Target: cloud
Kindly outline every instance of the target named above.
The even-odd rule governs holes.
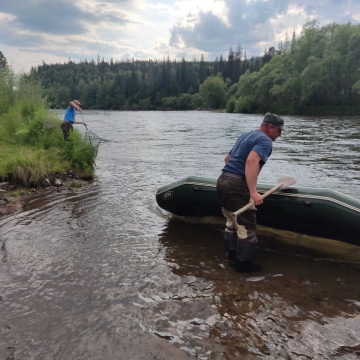
[[[201,11],[194,24],[188,25],[184,25],[178,24],[171,29],[171,37],[170,41],[171,45],[184,48],[189,47],[195,47],[213,55],[219,55],[232,46],[240,45],[244,49],[255,49],[260,43],[273,41],[275,35],[271,19],[275,19],[287,12],[287,6],[286,1],[281,0],[275,1],[250,1],[244,0],[236,1],[227,1],[227,17],[226,21],[209,11],[205,12]],[[184,24],[190,23],[183,20]],[[188,17],[193,16],[188,13]]]
[[[224,33],[228,32],[227,26],[217,17],[210,13],[201,13],[197,24],[193,26],[188,26],[186,27],[178,25],[173,27],[171,31],[170,45],[179,48],[194,47],[206,51],[212,51],[217,46],[223,43],[224,38],[223,37]]]
[[[102,52],[109,54],[115,49],[119,50],[120,46],[112,40],[118,38],[114,30],[136,22],[131,20],[126,12],[118,7],[132,3],[127,1],[117,1],[109,2],[88,0],[88,1],[79,0],[76,2],[65,0],[54,2],[46,0],[30,0],[25,3],[4,0],[0,5],[0,31],[1,35],[0,47],[7,58],[9,54],[18,54],[21,48],[24,60],[21,68],[29,68],[28,64],[33,63],[35,58],[39,65],[48,58],[52,60],[85,59],[89,57],[95,57]],[[3,51],[9,48],[13,50]]]
[[[223,54],[231,47],[236,47],[240,45],[242,49],[252,56],[262,55],[264,51],[273,46],[277,47],[279,43],[292,35],[294,31],[299,36],[304,23],[317,18],[322,25],[334,22],[345,23],[349,21],[356,24],[360,17],[352,14],[360,14],[360,5],[354,1],[340,1],[330,0],[319,2],[305,0],[301,3],[290,0],[275,0],[271,1],[255,0],[227,0],[226,5],[227,9],[223,13],[227,14],[226,20],[209,10],[202,10],[195,16],[190,12],[175,25],[171,28],[170,45],[180,49],[195,48],[213,58]],[[358,12],[354,11],[357,7]]]
[[[354,0],[325,0],[321,1],[305,0],[301,2],[292,0],[108,0],[56,0],[1,0],[0,5],[0,49],[17,70],[22,69],[28,70],[35,63],[42,64],[43,60],[50,63],[57,59],[61,62],[70,58],[76,61],[100,57],[105,59],[124,60],[133,58],[144,59],[184,58],[190,60],[204,55],[206,59],[213,60],[221,55],[227,55],[230,47],[235,49],[239,44],[248,57],[262,55],[267,48],[276,46],[287,37],[291,37],[294,29],[299,36],[302,27],[307,21],[317,19],[322,26],[333,22],[340,23],[352,22],[357,25],[360,19],[360,3]]]
[[[78,8],[67,1],[50,1],[42,0],[38,1],[30,1],[27,7],[20,1],[4,1],[0,7],[0,11],[15,16],[12,22],[15,27],[25,30],[35,32],[45,32],[51,34],[72,34],[75,30],[78,32],[84,32],[85,30],[77,20],[82,14]]]

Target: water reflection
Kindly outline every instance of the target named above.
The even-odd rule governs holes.
[[[346,263],[330,262],[288,253],[260,250],[259,261],[263,264],[264,270],[258,273],[250,275],[238,274],[229,266],[221,239],[221,233],[212,226],[185,222],[176,218],[171,218],[160,237],[160,241],[165,247],[165,257],[174,274],[187,279],[196,292],[200,310],[197,316],[197,326],[203,325],[203,342],[209,336],[218,345],[214,346],[207,344],[206,349],[230,359],[238,358],[245,359],[266,358],[277,359],[295,355],[299,358],[315,355],[321,350],[325,358],[329,358],[346,346],[349,354],[356,354],[358,344],[356,339],[340,338],[334,331],[335,323],[340,333],[345,333],[350,326],[354,333],[360,325],[360,318],[356,315],[360,308],[359,298],[360,290],[355,284],[359,281],[359,267]],[[328,344],[321,345],[319,349],[314,349],[325,335],[326,334]],[[189,347],[193,347],[192,338],[188,336]],[[349,315],[349,320],[344,319],[345,312]],[[205,351],[198,356],[207,357]],[[315,333],[310,331],[318,328]]]

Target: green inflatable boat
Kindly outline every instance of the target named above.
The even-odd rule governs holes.
[[[257,224],[277,229],[286,230],[309,235],[337,240],[360,246],[360,200],[352,198],[339,192],[329,189],[291,186],[277,191],[267,197],[262,205],[258,206],[257,217]],[[160,208],[178,216],[202,217],[209,216],[222,216],[216,193],[216,179],[191,176],[161,187],[156,191],[156,200]],[[270,185],[258,184],[257,188],[260,193],[264,193],[272,187]]]

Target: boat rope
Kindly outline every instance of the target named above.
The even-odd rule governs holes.
[[[274,195],[285,196],[294,197],[308,199],[317,200],[321,200],[331,202],[349,209],[360,213],[360,208],[349,204],[339,200],[329,197],[324,196],[299,194],[287,193],[278,192]]]
[[[313,200],[320,200],[333,203],[341,206],[353,211],[360,213],[360,207],[355,206],[334,198],[326,196],[316,195],[308,195],[300,193],[283,192],[279,191],[272,194],[275,196],[282,196],[299,198]],[[200,190],[206,191],[206,189],[197,188],[199,187],[212,188],[216,188],[216,184],[211,184],[202,182],[190,181],[188,182],[183,182],[175,183],[163,190],[158,195],[174,189],[183,185],[188,185],[197,186],[196,191],[202,191]],[[259,193],[265,193],[267,190],[259,190]]]

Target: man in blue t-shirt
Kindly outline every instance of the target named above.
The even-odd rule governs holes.
[[[220,203],[222,207],[222,211],[226,219],[225,239],[227,244],[230,259],[234,264],[237,270],[241,272],[252,272],[260,270],[262,266],[251,263],[255,257],[257,240],[256,233],[256,216],[255,209],[249,210],[237,216],[237,223],[236,225],[233,213],[247,204],[252,198],[257,206],[263,203],[263,197],[256,190],[258,174],[272,152],[272,142],[276,140],[281,134],[284,124],[284,120],[276,114],[266,113],[259,129],[252,131],[241,136],[237,141],[229,153],[225,156],[225,165],[221,174],[217,182],[217,192]]]
[[[68,107],[64,116],[64,120],[61,125],[65,142],[69,142],[70,130],[72,130],[72,125],[75,124],[83,124],[86,128],[87,130],[87,126],[85,122],[76,122],[75,119],[76,111],[82,112],[81,105],[82,107],[81,103],[77,100],[74,100],[70,102]]]

